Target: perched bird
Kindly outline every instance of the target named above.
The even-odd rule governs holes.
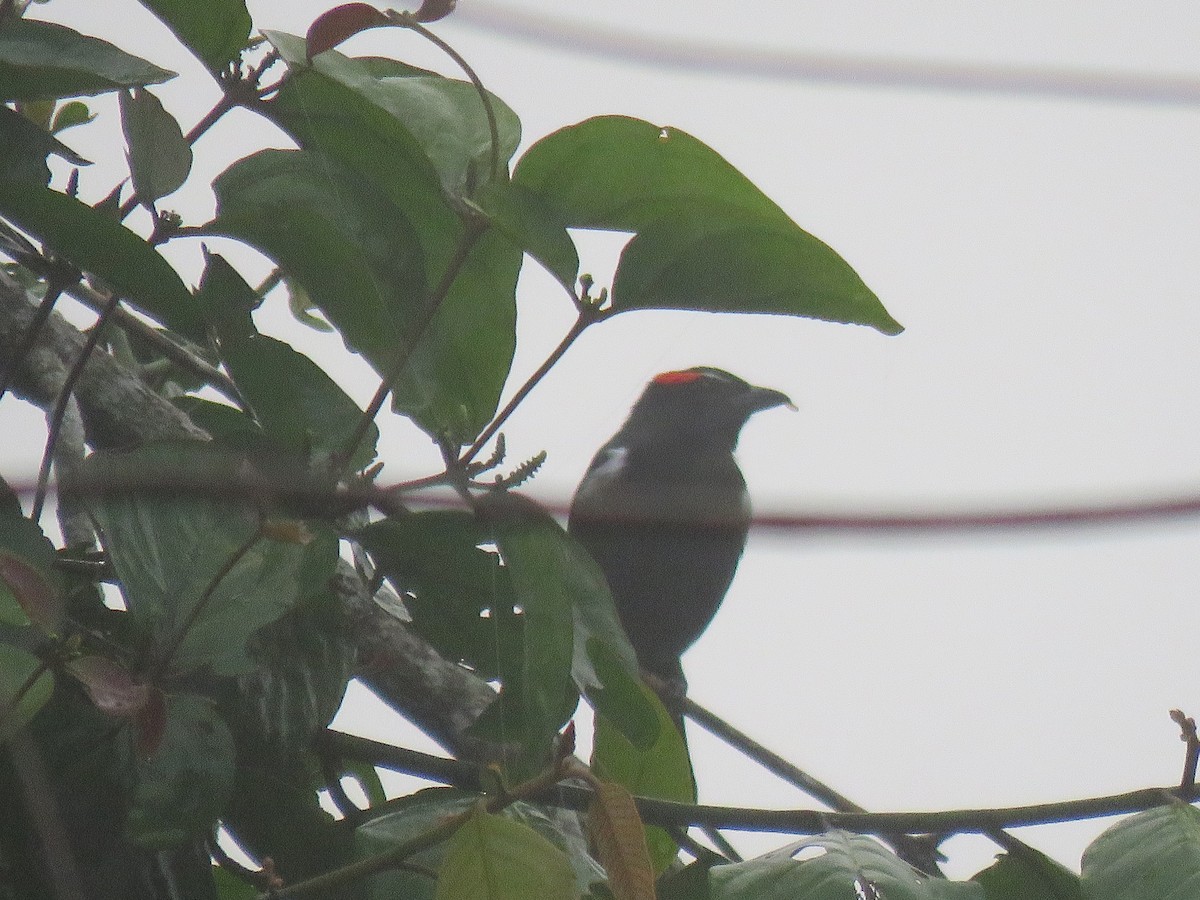
[[[733,455],[741,429],[753,413],[778,406],[795,407],[780,391],[754,386],[723,370],[707,367],[661,373],[649,383],[619,430],[595,455],[573,498],[567,530],[591,553],[606,577],[622,624],[644,672],[664,682],[667,690],[681,697],[685,688],[680,658],[711,622],[730,584],[746,541],[750,517],[746,483]]]

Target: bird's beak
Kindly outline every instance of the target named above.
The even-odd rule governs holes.
[[[747,399],[747,406],[750,413],[756,412],[780,406],[784,406],[792,411],[797,411],[797,408],[787,395],[774,389],[753,386]]]

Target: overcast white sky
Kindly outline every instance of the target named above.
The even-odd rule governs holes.
[[[908,331],[891,339],[866,329],[782,318],[639,312],[604,323],[581,341],[505,428],[513,460],[547,449],[550,460],[530,490],[547,501],[565,502],[595,448],[614,430],[647,378],[664,369],[709,363],[791,394],[801,413],[768,412],[745,429],[740,455],[759,511],[898,511],[1040,506],[1193,492],[1200,466],[1200,387],[1195,376],[1200,320],[1196,243],[1200,230],[1200,103],[1168,105],[812,83],[662,68],[496,36],[484,26],[503,6],[460,0],[461,14],[437,26],[523,119],[527,141],[595,114],[622,113],[685,129],[719,150],[803,225],[848,258]],[[1183,751],[1167,709],[1200,713],[1195,654],[1198,520],[1165,525],[944,537],[755,534],[721,616],[685,661],[693,697],[867,807],[888,810],[1019,804],[1101,794],[1178,780]],[[630,31],[666,43],[706,41],[733,48],[1200,78],[1200,14],[1192,3],[1155,3],[1152,15],[1123,3],[799,2],[512,2],[512,9]],[[693,731],[703,801],[805,807],[809,801]],[[550,279],[533,270],[523,281],[516,386],[558,340],[573,314]],[[143,53],[158,24],[131,1],[59,0],[34,10]],[[167,38],[152,59],[187,75],[157,93],[189,128],[215,95]],[[198,145],[199,165],[215,170],[258,146],[266,126],[247,113],[218,127]],[[429,473],[437,460],[422,438],[398,424],[385,427],[386,479]],[[258,26],[300,32],[330,2],[249,0]],[[1021,832],[1073,868],[1097,824]],[[438,62],[414,37],[389,30],[360,36],[343,49]],[[326,363],[339,359],[336,343],[293,325],[278,308],[259,322]],[[948,844],[953,874],[968,875],[991,859],[987,842],[959,839]],[[587,240],[583,266],[605,284],[619,242]],[[198,222],[213,203],[203,178],[168,201]],[[375,387],[364,366],[342,362],[332,373],[364,400]],[[117,128],[112,118],[67,135],[78,149]],[[36,471],[37,447],[10,456],[8,471]],[[102,196],[113,183],[100,172],[85,177],[84,195]],[[395,739],[395,725],[359,719],[359,726]],[[742,843],[755,852],[783,841],[773,837]]]

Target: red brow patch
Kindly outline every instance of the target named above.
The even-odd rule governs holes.
[[[673,371],[659,374],[653,379],[654,383],[661,384],[684,384],[693,382],[701,379],[704,375],[700,372],[686,371]]]

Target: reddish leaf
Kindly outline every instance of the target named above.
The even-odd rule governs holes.
[[[140,716],[150,702],[151,688],[145,684],[137,681],[124,666],[106,657],[88,656],[72,661],[68,667],[69,671],[82,683],[93,702],[100,711],[110,716],[134,720]]]
[[[21,558],[6,551],[0,551],[0,577],[30,620],[48,632],[54,632],[61,621],[63,613],[58,595],[39,570]]]
[[[655,875],[647,845],[644,827],[632,796],[626,788],[614,782],[597,781],[593,784],[594,796],[588,812],[587,826],[600,861],[608,874],[610,891],[617,900],[652,900],[655,896]]]
[[[423,23],[438,21],[451,13],[455,9],[457,0],[423,0],[418,10],[412,16],[417,21]]]
[[[317,55],[336,46],[361,31],[390,24],[389,19],[379,10],[365,3],[347,3],[329,10],[316,18],[306,33],[307,49],[307,57],[310,62]]]

